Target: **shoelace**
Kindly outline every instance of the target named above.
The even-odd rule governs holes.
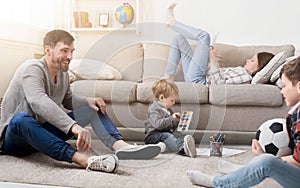
[[[105,168],[103,164],[103,160],[107,158],[100,159],[102,158],[97,158],[99,159],[94,159],[93,161],[89,163],[86,169],[87,171],[94,170],[98,170],[103,171]]]

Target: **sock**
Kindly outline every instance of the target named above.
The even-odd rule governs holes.
[[[224,174],[227,174],[235,171],[238,170],[244,166],[245,165],[241,165],[229,162],[230,161],[220,160],[219,159],[218,165],[219,171]]]
[[[203,173],[199,171],[191,170],[187,170],[186,172],[192,184],[200,185],[208,187],[213,187],[213,180],[214,176],[211,176]]]
[[[162,142],[160,142],[155,145],[158,145],[161,149],[161,153],[165,152],[166,150],[166,144]]]
[[[168,13],[168,19],[167,23],[168,27],[172,27],[174,24],[176,20],[175,17],[174,13],[174,9],[176,5],[176,3],[173,3],[169,5],[167,13]]]

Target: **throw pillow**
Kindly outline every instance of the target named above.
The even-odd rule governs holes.
[[[281,89],[282,87],[282,83],[281,79],[277,79],[275,83],[273,83]]]
[[[268,83],[270,80],[270,78],[274,71],[283,63],[286,58],[285,50],[275,55],[263,69],[256,73],[251,82],[253,84],[261,84]]]
[[[284,63],[277,68],[273,73],[274,74],[272,74],[270,79],[271,83],[275,83],[279,77],[280,72],[284,64],[285,64],[297,58],[299,56],[294,56],[287,58]]]
[[[70,81],[81,80],[121,80],[122,78],[122,74],[116,69],[100,61],[91,59],[74,59],[70,61],[69,69]]]

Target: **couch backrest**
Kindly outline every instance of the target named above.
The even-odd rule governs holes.
[[[167,62],[170,46],[170,45],[162,43],[152,42],[145,42],[141,43],[137,43],[126,47],[114,53],[114,55],[105,62],[118,70],[122,73],[122,80],[142,82],[141,81],[147,82],[147,81],[160,78],[164,76],[164,72]],[[175,79],[177,81],[184,81],[182,71],[179,65]]]
[[[154,79],[160,78],[164,76],[168,58],[170,48],[170,44],[159,43],[147,42],[145,43],[144,44],[144,64],[143,81],[145,82],[150,81]],[[183,77],[183,73],[181,67],[182,66],[178,66],[177,73],[175,77],[175,81],[184,81]]]
[[[295,52],[295,48],[294,46],[289,44],[285,45],[278,45],[274,46],[268,45],[263,45],[241,46],[237,46],[226,44],[216,44],[216,58],[217,62],[219,62],[220,66],[229,67],[241,66],[244,65],[246,60],[252,57],[257,53],[262,51],[269,52],[273,53],[274,55],[282,51],[286,51],[286,57],[294,56]]]
[[[170,48],[169,44],[154,42],[143,42],[139,43],[133,44],[122,49],[115,53],[106,63],[114,67],[121,72],[123,77],[122,80],[141,82],[153,81],[164,76],[164,73],[168,58]],[[261,45],[237,46],[226,44],[216,43],[216,60],[221,64],[219,65],[227,67],[234,66],[239,66],[244,65],[245,61],[250,58],[255,54],[259,52],[266,51],[275,54],[285,50],[287,58],[295,54],[295,47],[289,44],[283,45]],[[184,81],[181,66],[178,66],[177,72],[175,77],[175,81]]]
[[[138,82],[142,80],[143,70],[144,51],[142,43],[137,43],[126,47],[118,51],[110,58],[106,61],[107,64],[115,68],[121,72],[122,76],[122,80],[133,81]]]

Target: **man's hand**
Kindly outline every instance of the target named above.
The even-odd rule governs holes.
[[[100,110],[103,115],[106,113],[106,105],[103,99],[101,98],[91,98],[89,97],[86,99],[88,104],[90,108],[95,109],[93,110],[98,111]]]
[[[88,130],[82,127],[77,124],[74,124],[71,129],[71,131],[75,136],[77,139],[76,143],[76,147],[78,151],[90,151],[91,145],[91,136]]]
[[[263,153],[265,153],[258,142],[258,140],[256,139],[252,139],[252,153],[255,155],[259,155]]]

